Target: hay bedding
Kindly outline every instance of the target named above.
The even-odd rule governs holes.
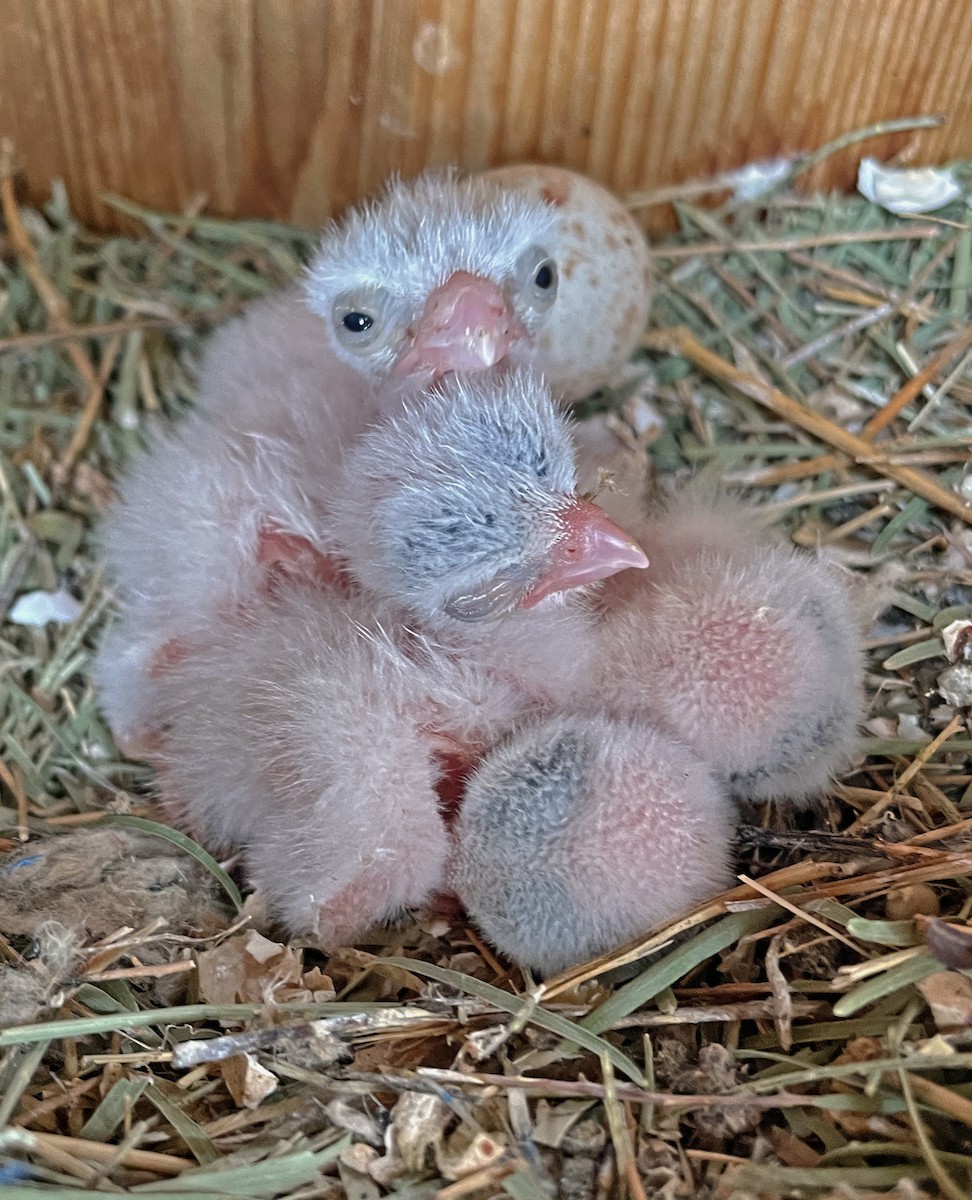
[[[111,481],[152,421],[175,417],[191,399],[191,364],[200,339],[219,320],[292,276],[311,241],[303,232],[266,224],[153,214],[113,201],[133,219],[131,237],[99,238],[78,227],[58,192],[42,214],[16,205],[10,172],[3,173],[0,248],[0,611],[5,615],[0,683],[0,961],[0,1179],[10,1196],[149,1189],[154,1196],[353,1197],[602,1197],[965,1196],[972,1192],[972,841],[967,619],[972,615],[972,528],[960,513],[970,490],[972,229],[961,200],[931,218],[894,217],[859,197],[815,198],[787,192],[709,212],[678,202],[680,232],[659,248],[654,330],[625,395],[607,397],[613,428],[652,463],[663,487],[697,469],[750,486],[800,545],[826,544],[884,603],[868,639],[870,704],[861,763],[809,817],[755,811],[739,836],[740,886],[639,944],[537,987],[494,956],[464,924],[434,915],[326,959],[310,947],[278,942],[259,908],[203,850],[157,822],[144,769],[119,758],[85,674],[110,601],[99,575],[91,529],[111,496]],[[61,623],[22,624],[43,596],[53,592]]]

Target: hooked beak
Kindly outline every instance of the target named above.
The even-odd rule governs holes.
[[[400,377],[420,373],[432,373],[433,381],[452,371],[476,371],[489,368],[506,357],[513,342],[529,337],[528,331],[516,315],[503,291],[491,280],[459,270],[429,296],[422,313],[412,330],[413,341],[394,367],[394,374]]]
[[[549,595],[602,580],[628,568],[643,569],[648,566],[648,558],[642,549],[595,505],[579,498],[571,501],[558,515],[564,532],[554,545],[541,579],[520,599],[519,608],[531,608]]]

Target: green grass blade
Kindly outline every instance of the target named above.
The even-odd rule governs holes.
[[[645,1087],[644,1074],[629,1057],[582,1025],[538,1006],[529,1011],[529,1000],[504,991],[492,985],[455,971],[407,958],[390,957],[382,960],[480,998],[514,1017],[524,1017],[528,1022],[555,1034],[572,1044],[583,1048],[600,1057],[606,1055],[615,1067],[640,1086]]]

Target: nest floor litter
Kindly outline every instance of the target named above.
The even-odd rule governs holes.
[[[151,213],[116,199],[132,233],[104,238],[80,228],[57,192],[42,213],[18,205],[11,173],[3,174],[0,255],[0,786],[0,1180],[10,1197],[151,1191],[153,1197],[426,1198],[587,1198],[966,1197],[972,1193],[972,664],[972,530],[964,501],[972,499],[972,220],[961,200],[931,217],[895,217],[860,197],[814,197],[787,190],[712,210],[677,201],[679,232],[659,245],[652,330],[624,388],[587,407],[650,458],[662,488],[701,470],[748,487],[799,546],[825,546],[883,602],[867,638],[869,705],[859,763],[809,815],[754,810],[739,835],[737,888],[619,952],[539,985],[496,957],[462,921],[433,915],[326,958],[311,946],[280,941],[238,879],[153,811],[148,771],[118,755],[86,673],[111,601],[98,571],[93,529],[127,456],[154,421],[176,417],[192,399],[192,360],[212,326],[294,275],[312,243],[309,233],[273,225]]]

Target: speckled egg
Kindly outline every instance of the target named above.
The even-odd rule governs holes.
[[[614,381],[637,347],[646,328],[652,293],[651,261],[646,236],[619,199],[608,190],[584,176],[562,168],[537,164],[520,164],[483,172],[483,177],[499,183],[523,189],[554,205],[559,212],[558,245],[549,247],[559,266],[558,296],[539,341],[540,362],[555,388],[563,391],[568,400],[577,400]]]

